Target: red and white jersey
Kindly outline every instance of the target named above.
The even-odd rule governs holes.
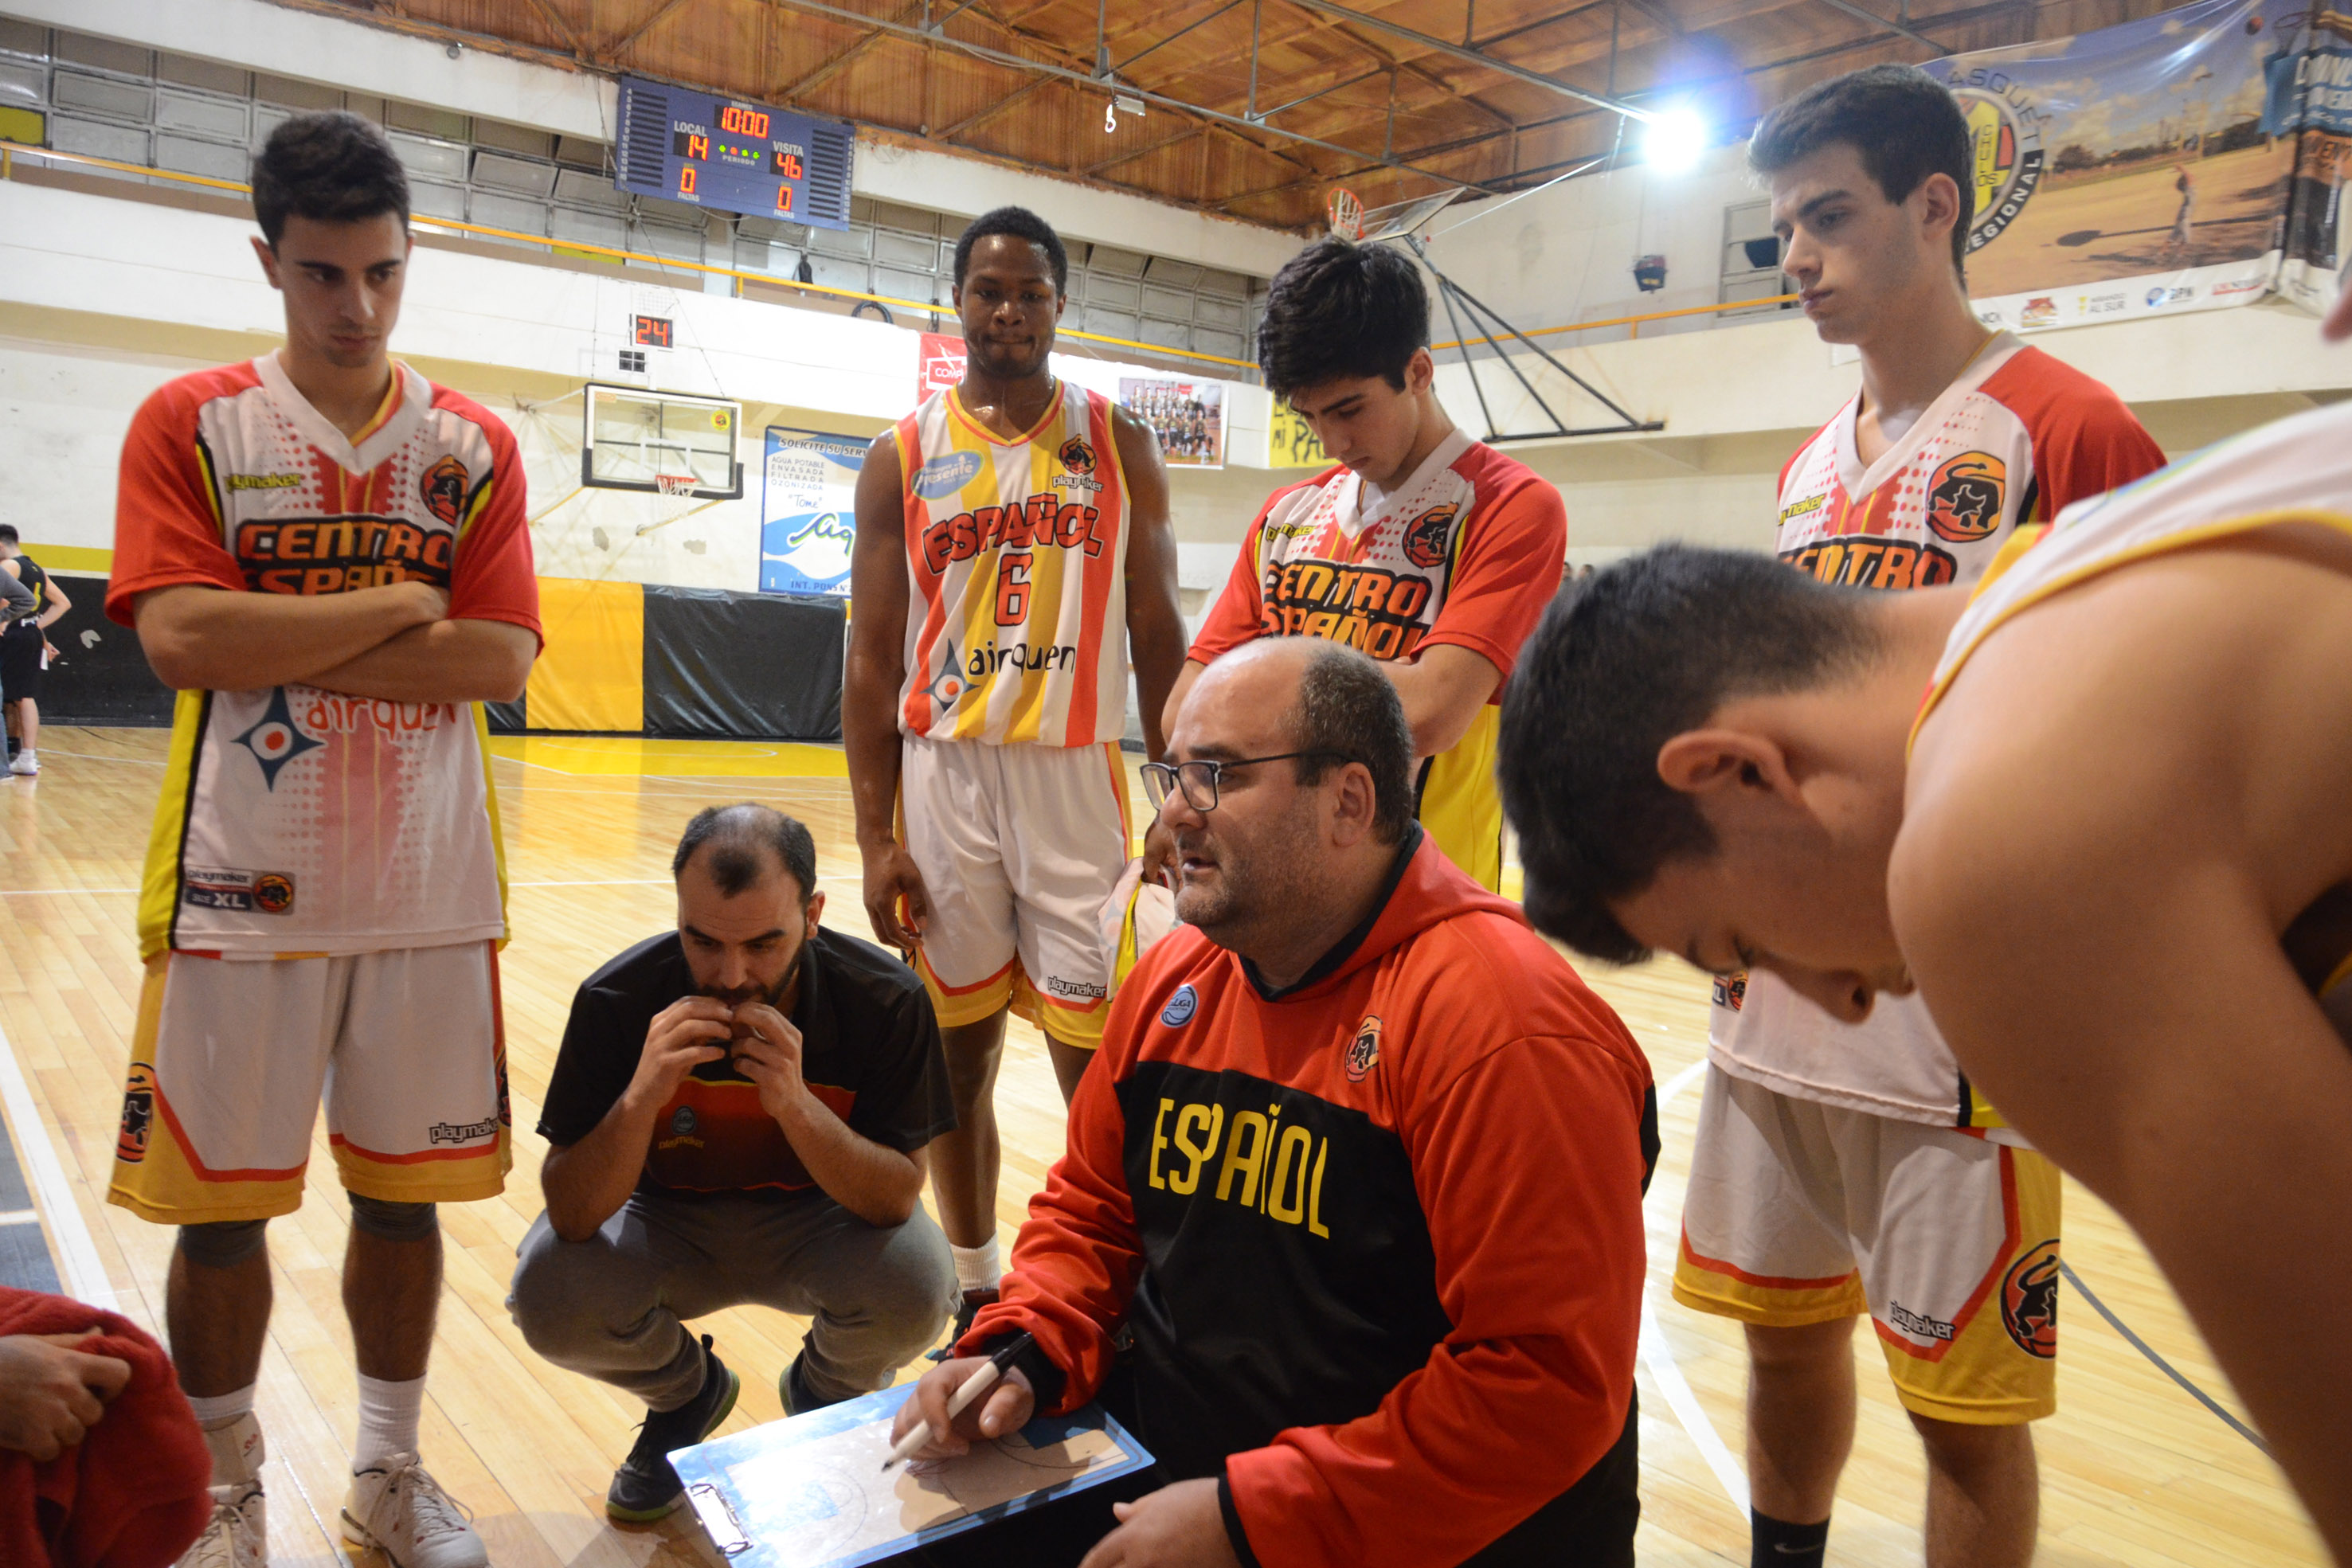
[[[1855,451],[1859,392],[1785,465],[1780,476],[1777,553],[1822,581],[1894,591],[1974,581],[2017,525],[2049,521],[2063,505],[2126,482],[2163,465],[2161,451],[2110,389],[2008,333],[2000,333],[1877,460],[1865,467]]]
[[[2072,502],[2126,483],[2163,465],[2164,455],[2119,399],[2105,385],[2006,333],[1997,335],[1887,451],[1865,469],[1854,450],[1859,392],[1782,469],[1777,550],[1782,559],[1826,582],[1898,591],[1977,581],[2020,525],[2045,521]],[[1710,1059],[1726,1072],[1782,1093],[1899,1120],[1966,1127],[1999,1127],[2000,1119],[1966,1080],[1918,997],[1882,997],[1864,1024],[1840,1024],[1768,972],[1717,981],[1710,1023]]]
[[[931,738],[1071,747],[1117,742],[1123,734],[1129,676],[1125,572],[1129,501],[1113,429],[1114,405],[1102,395],[1062,381],[1035,426],[1011,440],[996,435],[966,410],[953,386],[930,396],[895,427],[910,586],[899,721],[902,733]]]
[[[246,956],[351,954],[504,937],[504,876],[479,705],[399,703],[290,685],[250,690],[181,692],[139,908],[142,956],[172,948]],[[273,355],[177,379],[152,394],[136,413],[122,455],[109,616],[129,627],[140,594],[175,584],[308,596],[421,580],[450,592],[450,617],[504,621],[539,631],[522,467],[510,433],[486,410],[397,363],[384,406],[353,441],[305,401]]]
[[[1378,492],[1339,465],[1272,495],[1249,530],[1223,591],[1203,621],[1188,656],[1202,664],[1259,636],[1307,635],[1341,643],[1382,662],[1410,660],[1425,647],[1452,644],[1481,654],[1507,679],[1523,643],[1560,586],[1566,546],[1566,515],[1559,488],[1497,450],[1456,429],[1391,491]],[[1491,891],[1502,881],[1502,810],[1495,773],[1501,684],[1457,743],[1432,760],[1420,788],[1420,819],[1450,859]]]

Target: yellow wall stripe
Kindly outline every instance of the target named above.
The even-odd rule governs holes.
[[[644,623],[643,588],[637,583],[541,578],[539,586],[545,645],[530,675],[526,698],[526,722],[529,728],[639,733],[644,727],[643,642]]]

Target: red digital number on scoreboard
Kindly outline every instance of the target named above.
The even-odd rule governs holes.
[[[760,110],[732,105],[722,107],[719,116],[720,130],[756,138],[766,138],[772,122],[770,114]]]
[[[635,345],[670,349],[673,345],[673,324],[671,319],[643,315],[634,316],[633,338]]]

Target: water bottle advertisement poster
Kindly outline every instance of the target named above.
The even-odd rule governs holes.
[[[854,491],[867,444],[864,440],[772,425],[766,430],[759,591],[768,593],[848,597],[855,528]]]

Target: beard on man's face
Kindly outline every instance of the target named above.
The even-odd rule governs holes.
[[[1215,862],[1213,881],[1181,884],[1174,898],[1177,916],[1223,946],[1231,946],[1265,920],[1295,918],[1311,905],[1316,880],[1311,866],[1315,848],[1310,798],[1303,794],[1292,811],[1266,824],[1245,849],[1219,835],[1178,833],[1177,843],[1180,857],[1194,845],[1205,848]]]

